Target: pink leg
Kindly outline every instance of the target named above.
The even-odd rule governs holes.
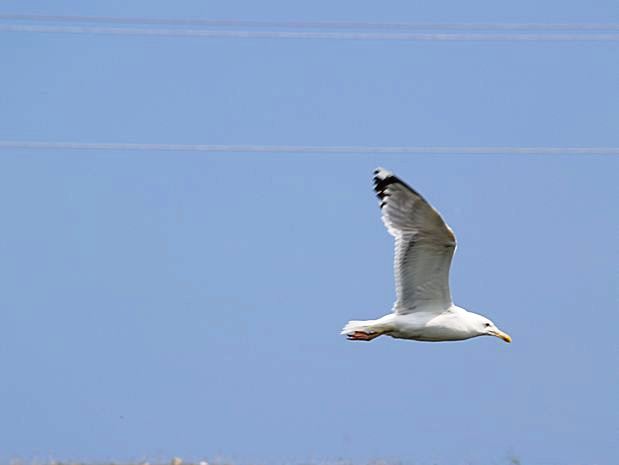
[[[349,340],[366,341],[370,341],[377,337],[381,335],[381,333],[377,332],[373,332],[369,333],[361,331],[356,331],[352,333],[347,335],[347,339]]]

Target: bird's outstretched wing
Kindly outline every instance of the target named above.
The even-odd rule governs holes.
[[[389,233],[395,237],[395,248],[394,267],[396,296],[393,312],[404,314],[421,310],[440,311],[449,308],[452,302],[449,286],[449,269],[456,246],[455,235],[436,210],[418,193],[390,172],[382,168],[377,168],[374,173],[374,189],[380,201],[382,219]]]

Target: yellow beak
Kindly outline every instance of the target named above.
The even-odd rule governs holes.
[[[512,339],[511,338],[508,334],[503,332],[499,330],[497,330],[494,335],[499,338],[500,338],[506,342],[509,343],[511,343]]]

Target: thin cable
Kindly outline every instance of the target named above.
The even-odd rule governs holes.
[[[445,155],[452,154],[489,155],[619,155],[619,147],[553,147],[479,146],[449,147],[445,146],[349,146],[254,145],[196,144],[163,144],[141,143],[98,143],[0,140],[0,149],[62,150],[141,151],[166,151],[189,152],[224,153],[269,153],[334,154],[424,154]]]
[[[17,14],[0,13],[0,20],[13,20],[47,22],[72,22],[118,24],[166,25],[187,26],[270,28],[289,28],[302,29],[307,28],[326,29],[419,30],[483,30],[520,31],[524,30],[533,31],[600,31],[619,30],[619,24],[607,23],[462,23],[430,23],[396,22],[352,21],[277,21],[218,19],[195,19],[99,16],[69,15]]]
[[[523,34],[441,33],[365,33],[332,32],[248,31],[199,30],[185,29],[112,28],[81,26],[48,26],[0,24],[0,31],[9,32],[52,33],[77,34],[97,34],[123,36],[193,37],[208,38],[305,39],[358,40],[409,41],[451,41],[455,42],[490,41],[561,42],[584,41],[588,42],[613,41],[619,41],[619,34]]]

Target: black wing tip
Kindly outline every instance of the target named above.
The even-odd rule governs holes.
[[[384,199],[390,195],[386,191],[389,186],[393,184],[399,184],[409,190],[414,194],[421,198],[423,198],[419,193],[396,176],[391,172],[381,167],[377,167],[374,171],[374,175],[373,179],[374,183],[374,189],[378,198],[381,200],[380,207],[383,208],[387,201]]]
[[[393,173],[381,167],[377,167],[373,172],[375,180],[376,179],[383,179],[393,175]]]
[[[380,201],[380,208],[382,209],[386,204],[386,197],[389,196],[386,190],[388,186],[398,181],[396,177],[390,172],[380,167],[379,167],[374,170],[374,175],[373,179],[374,185],[374,189],[378,198]]]

